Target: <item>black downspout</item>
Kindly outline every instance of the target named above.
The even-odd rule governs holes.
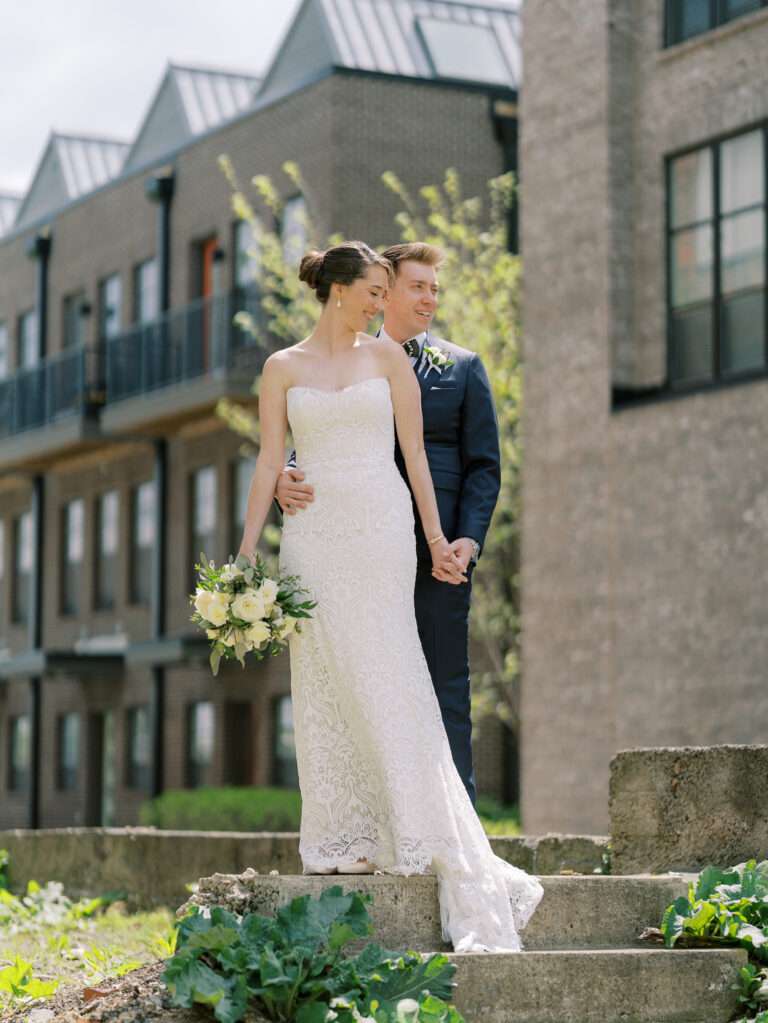
[[[43,602],[45,515],[45,476],[39,472],[32,479],[32,496],[33,548],[35,552],[30,601],[29,644],[31,651],[43,651]],[[47,354],[48,322],[48,277],[51,242],[50,231],[44,231],[32,239],[27,250],[29,257],[37,260],[36,273],[37,352],[40,369],[38,380],[38,400],[47,402],[45,368]],[[35,676],[29,679],[30,733],[30,776],[28,798],[28,827],[34,830],[40,828],[40,806],[42,763],[42,676]]]
[[[167,502],[168,496],[167,473],[167,439],[161,437],[154,440],[156,505],[155,544],[155,555],[153,565],[152,596],[152,638],[160,642],[166,631],[166,564],[167,540]],[[159,796],[164,790],[165,733],[164,726],[166,699],[166,678],[164,664],[155,664],[152,668],[152,765],[151,796]]]
[[[492,117],[495,136],[502,148],[504,173],[510,172],[514,174],[516,187],[512,203],[508,212],[508,249],[515,254],[519,253],[519,231],[518,198],[519,175],[518,170],[518,106],[516,101],[497,98],[492,98]]]
[[[155,555],[153,564],[151,629],[153,640],[160,642],[165,635],[167,595],[166,586],[168,489],[168,468],[167,439],[158,437],[154,442],[155,486]],[[170,307],[170,238],[171,204],[174,191],[174,173],[169,169],[157,173],[145,181],[145,193],[149,199],[159,204],[157,219],[157,253],[159,310],[161,323],[165,326],[164,315]],[[164,664],[154,664],[152,668],[152,758],[151,797],[159,796],[164,790],[166,674]],[[161,344],[164,355],[165,345]]]

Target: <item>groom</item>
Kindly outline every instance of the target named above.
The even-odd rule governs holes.
[[[472,760],[468,636],[472,569],[477,562],[498,496],[500,484],[500,456],[497,424],[490,386],[482,362],[476,354],[430,334],[429,328],[438,300],[437,272],[442,257],[438,248],[422,243],[406,243],[391,246],[381,254],[395,266],[395,282],[390,292],[380,337],[402,344],[412,361],[421,390],[425,449],[435,489],[442,530],[451,543],[451,558],[433,571],[428,545],[416,513],[417,571],[415,589],[415,610],[421,643],[438,698],[455,765],[473,803],[476,795]],[[286,468],[278,479],[276,497],[285,514],[294,514],[313,499],[313,487],[303,483],[304,475],[298,468]],[[404,461],[398,445],[394,454],[401,473],[408,483]]]

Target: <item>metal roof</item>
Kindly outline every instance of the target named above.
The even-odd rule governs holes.
[[[447,78],[481,82],[492,82],[518,89],[521,79],[521,18],[517,0],[505,5],[439,0],[304,0],[281,45],[265,78],[262,94],[290,91],[291,82],[306,77],[305,68],[317,71],[323,64],[422,78]]]
[[[262,78],[249,74],[206,68],[169,64],[125,161],[125,169],[131,169],[156,157],[160,158],[170,151],[201,134],[215,128],[240,114],[252,106]]]
[[[31,184],[20,206],[13,226],[17,228],[51,212],[104,184],[118,176],[123,168],[124,160],[129,147],[127,143],[112,139],[67,135],[53,132],[50,137],[36,170]]]
[[[58,155],[68,197],[74,199],[94,189],[120,174],[124,159],[129,147],[127,143],[113,140],[53,134],[52,143]]]
[[[212,128],[232,118],[252,105],[262,79],[253,75],[200,68],[170,65],[169,70],[175,80],[190,131],[194,136]]]
[[[15,194],[0,193],[0,237],[7,233],[13,226],[20,206],[22,201],[22,197]]]

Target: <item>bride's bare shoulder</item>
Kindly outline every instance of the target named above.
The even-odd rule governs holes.
[[[296,367],[300,361],[303,353],[300,343],[293,346],[279,350],[271,354],[265,361],[262,373],[265,380],[286,385],[290,383]]]

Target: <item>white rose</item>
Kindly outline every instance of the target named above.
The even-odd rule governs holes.
[[[289,637],[294,632],[298,619],[289,615],[281,621],[278,630],[278,636],[281,640]]]
[[[259,592],[253,589],[249,589],[239,595],[232,601],[232,611],[235,616],[247,622],[257,622],[264,618],[265,614],[264,602]]]
[[[196,610],[202,617],[207,618],[207,612],[210,601],[213,595],[211,591],[197,588],[194,601],[194,606]]]
[[[246,641],[250,643],[254,649],[261,646],[263,642],[270,637],[270,630],[268,625],[262,621],[257,621],[248,628],[245,632]]]
[[[227,622],[230,599],[228,595],[220,591],[214,591],[211,595],[206,612],[204,616],[212,625],[219,627],[223,625]]]
[[[218,629],[206,629],[206,634],[207,638],[212,639],[210,640],[218,639],[220,635]]]
[[[242,570],[232,563],[229,563],[223,567],[221,571],[221,579],[226,582],[231,582],[243,575]]]
[[[271,579],[265,579],[260,586],[259,592],[264,602],[265,608],[268,612],[271,610],[277,596],[278,590],[278,583]]]

